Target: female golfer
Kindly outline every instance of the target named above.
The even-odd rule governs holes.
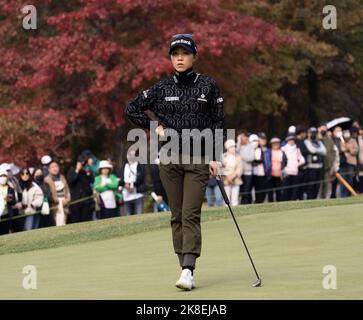
[[[210,128],[215,140],[215,129],[224,129],[223,99],[215,80],[207,76],[194,71],[193,66],[196,60],[197,48],[191,34],[177,34],[171,40],[169,53],[175,73],[171,77],[163,78],[153,86],[139,94],[136,98],[128,103],[125,113],[129,120],[137,126],[149,129],[151,119],[159,121],[155,132],[160,136],[164,136],[166,128],[174,129],[182,141],[181,129],[197,129],[201,131]],[[172,215],[171,220],[172,235],[174,250],[178,257],[182,271],[176,286],[181,289],[190,290],[195,287],[193,272],[195,268],[196,260],[201,254],[201,228],[200,223],[201,209],[210,173],[215,176],[220,165],[220,161],[215,161],[219,156],[214,150],[212,158],[206,156],[206,152],[202,149],[205,142],[203,138],[199,141],[202,145],[199,155],[195,152],[193,156],[200,156],[199,164],[186,161],[167,163],[160,162],[160,177],[167,194]],[[185,155],[192,157],[192,147],[186,151],[179,143],[179,156],[185,161]]]

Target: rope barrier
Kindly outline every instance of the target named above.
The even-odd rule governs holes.
[[[289,189],[302,187],[311,185],[320,184],[324,182],[330,181],[332,179],[323,179],[319,180],[310,182],[294,184],[292,185],[284,186],[273,188],[269,188],[258,190],[253,189],[255,194],[262,193],[266,193]],[[30,216],[40,214],[41,212],[41,208],[39,208],[35,213],[29,214],[18,215],[11,217],[3,219],[0,216],[0,223],[12,220],[19,219]],[[94,194],[91,196],[89,196],[78,199],[70,202],[68,206],[69,206],[86,201],[92,199],[96,200],[96,195]],[[240,196],[253,194],[252,193],[252,189],[250,192],[239,192]],[[56,209],[57,209],[58,205],[53,205],[55,206],[50,207],[50,211]],[[345,174],[344,172],[340,172],[340,176]],[[210,196],[215,199],[216,198],[213,194],[213,196]],[[147,197],[143,194],[143,198]],[[346,173],[350,173],[351,172],[346,172]]]
[[[4,222],[6,221],[18,219],[34,215],[40,214],[41,212],[41,208],[39,208],[39,209],[35,211],[35,213],[28,214],[18,215],[11,217],[3,219],[0,216],[0,222]],[[94,195],[90,196],[89,196],[75,200],[71,202],[70,202],[68,206],[70,206],[74,204],[80,203],[87,200],[91,199],[95,199],[96,196]],[[50,211],[58,208],[58,204],[49,208]],[[51,214],[50,212],[49,214]]]
[[[309,182],[293,184],[291,185],[278,187],[272,188],[267,188],[259,190],[256,190],[254,187],[254,193],[266,193],[270,192],[283,190],[288,189],[297,188],[311,185],[320,184],[324,182],[327,182],[332,180],[330,179],[322,179],[318,180]],[[252,192],[252,190],[248,192],[241,191],[243,192],[239,192],[239,195],[250,195]],[[340,176],[345,174],[351,173],[349,172],[345,172],[347,173],[341,172],[340,171]],[[214,197],[215,199],[215,196],[211,196]]]

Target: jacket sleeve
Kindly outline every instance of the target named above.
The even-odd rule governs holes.
[[[108,183],[107,185],[110,190],[117,190],[118,188],[118,180],[116,176],[112,174],[110,175],[111,183]]]
[[[100,186],[100,184],[102,180],[101,181],[101,176],[99,175],[100,176],[96,176],[94,185],[94,189],[99,193],[103,192],[107,190],[106,186]]]
[[[118,186],[118,181],[116,177],[112,173],[109,178],[111,179],[111,182],[103,186],[100,186],[101,180],[102,182],[101,176],[97,176],[95,182],[98,185],[95,185],[95,190],[99,193],[109,190],[117,190]]]
[[[59,201],[57,197],[53,183],[48,175],[44,180],[44,187],[46,187],[49,191],[49,195],[50,195],[48,199],[50,201],[50,205],[55,205],[59,204]]]
[[[305,158],[301,152],[301,151],[298,147],[297,151],[298,149],[298,159],[299,167],[304,165],[306,162]]]
[[[238,156],[237,158],[238,162],[237,160],[237,165],[235,173],[237,176],[238,177],[240,178],[242,174],[243,170],[243,165],[242,160],[240,156]]]
[[[124,187],[125,183],[124,178],[124,173],[126,162],[122,167],[120,171],[120,173],[118,185]]]
[[[67,179],[70,185],[72,185],[76,183],[79,176],[79,172],[78,174],[75,170],[75,168],[71,167],[68,172],[67,175]]]
[[[224,119],[225,119],[223,98],[221,94],[220,90],[216,82],[213,79],[212,83],[214,88],[210,112],[213,123],[212,127],[214,139],[215,137],[215,129],[223,129],[223,139],[217,139],[217,144],[215,144],[215,152],[213,152],[213,160],[218,160],[221,158],[221,154],[216,154],[216,151],[221,150],[223,153],[223,143],[226,139],[226,131],[224,127]],[[214,141],[215,143],[215,138]]]
[[[247,147],[242,150],[242,148],[240,154],[243,160],[243,161],[251,163],[255,160],[255,153],[253,148],[251,144],[248,144]]]
[[[37,209],[41,207],[43,203],[44,197],[42,189],[38,186],[36,184],[33,197],[31,204],[31,206],[35,209]]]
[[[157,99],[158,93],[157,86],[155,85],[150,88],[145,90],[141,93],[138,94],[134,100],[128,102],[127,107],[126,105],[125,112],[126,116],[129,120],[132,123],[138,127],[149,129],[150,127],[150,122],[151,120],[144,111],[149,110],[154,111],[154,106]]]
[[[283,155],[282,159],[281,168],[282,170],[286,167],[287,163],[287,158],[286,154],[282,149],[282,155]]]
[[[61,180],[63,177],[63,182],[65,186],[64,187],[64,192],[65,196],[64,203],[62,203],[66,206],[68,206],[70,204],[71,200],[71,196],[69,186],[64,176],[61,176]]]
[[[145,169],[144,165],[140,164],[138,164],[137,167],[137,175],[135,183],[136,188],[138,188],[142,190],[144,189],[145,179]]]
[[[7,202],[8,206],[12,207],[13,206],[16,204],[15,192],[16,192],[13,188],[9,187],[8,188],[8,195],[10,196],[11,200],[10,202]]]

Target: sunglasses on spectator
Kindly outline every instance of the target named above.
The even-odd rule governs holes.
[[[25,175],[29,176],[30,174],[27,172],[22,172],[21,175]]]

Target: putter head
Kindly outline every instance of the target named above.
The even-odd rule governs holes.
[[[262,279],[261,278],[257,278],[257,280],[251,285],[254,287],[260,287],[262,283]]]

